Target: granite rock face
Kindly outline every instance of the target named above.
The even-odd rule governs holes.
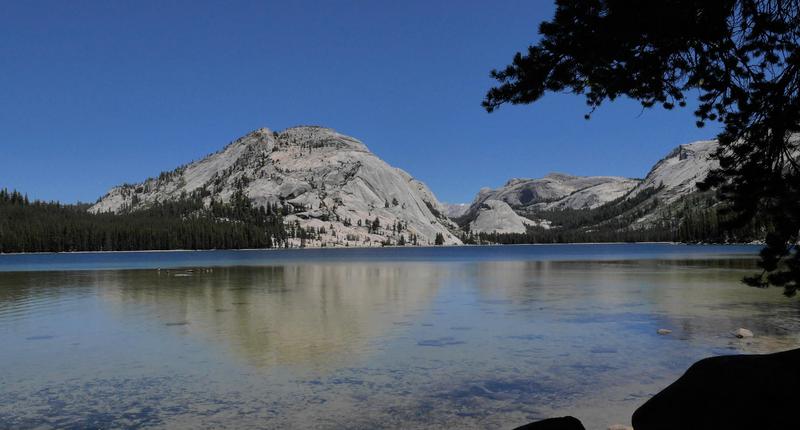
[[[718,146],[718,142],[714,140],[709,140],[680,145],[673,150],[655,164],[641,183],[627,195],[625,199],[633,199],[646,190],[656,190],[654,195],[640,203],[640,207],[648,205],[653,202],[658,202],[655,207],[632,224],[637,227],[644,228],[658,222],[669,221],[672,217],[670,209],[684,206],[683,199],[699,192],[696,184],[705,179],[709,172],[718,167],[718,162],[710,157]]]
[[[471,204],[465,209],[461,204],[457,216],[465,220],[473,233],[525,233],[528,226],[536,226],[550,229],[550,223],[543,219],[530,219],[522,215],[544,210],[559,209],[591,209],[622,197],[638,184],[638,180],[608,176],[584,177],[552,172],[543,178],[533,179],[511,179],[504,186],[497,189],[484,188],[480,190]]]
[[[454,204],[444,203],[446,211],[446,215],[450,218],[457,218],[463,216],[469,209],[470,205],[466,203],[460,203]]]
[[[525,232],[519,225],[531,217],[537,225],[547,225],[536,215],[544,211],[593,209],[610,204],[619,204],[636,198],[646,191],[651,192],[636,201],[633,209],[642,208],[643,215],[631,223],[633,227],[644,228],[654,224],[669,216],[669,208],[680,203],[682,198],[697,192],[696,184],[704,179],[719,164],[710,157],[719,145],[715,140],[709,140],[680,145],[655,164],[644,179],[636,179],[614,176],[576,176],[560,173],[552,173],[537,179],[511,179],[502,187],[495,189],[486,188],[481,189],[467,210],[459,214],[460,219],[472,222],[481,215],[480,232],[492,232],[491,228],[497,226],[497,232]],[[504,210],[494,212],[499,219],[492,223],[488,218],[492,213],[485,211],[485,204],[489,199],[503,202],[524,219],[511,222],[512,217]]]
[[[503,201],[513,208],[519,210],[539,210],[555,208],[583,209],[596,207],[621,197],[638,185],[639,180],[612,176],[576,176],[560,173],[551,173],[542,178],[534,179],[511,179],[504,186],[497,189],[482,189],[471,205],[474,206],[490,199]]]
[[[538,226],[541,224],[518,215],[506,202],[498,200],[484,200],[478,207],[473,220],[469,223],[470,231],[477,233],[525,233],[528,226]],[[543,222],[541,226],[547,226]]]
[[[683,196],[697,191],[696,184],[705,179],[709,172],[718,167],[718,162],[710,158],[718,146],[717,140],[709,140],[680,145],[655,164],[644,179],[632,190],[629,196],[634,197],[644,190],[660,188],[659,199],[665,203],[671,203]]]
[[[204,190],[207,203],[213,199],[228,201],[239,188],[257,206],[276,203],[291,209],[291,214],[284,219],[288,223],[299,223],[301,227],[326,228],[326,234],[319,242],[306,245],[342,245],[377,246],[386,241],[397,243],[400,234],[393,232],[391,227],[401,222],[405,227],[402,233],[407,241],[412,233],[417,236],[419,245],[433,244],[437,234],[442,234],[446,244],[461,244],[460,240],[451,232],[457,228],[446,216],[447,209],[436,198],[426,185],[402,170],[389,165],[372,153],[362,142],[327,128],[317,127],[296,127],[277,132],[261,128],[231,143],[218,152],[141,183],[114,187],[91,208],[92,212],[117,212],[140,209],[159,201],[174,199],[197,190]],[[377,219],[383,228],[375,234],[357,224]]]
[[[552,173],[542,178],[534,179],[511,179],[504,186],[497,189],[482,188],[468,208],[459,212],[459,216],[467,219],[471,231],[478,233],[524,233],[527,226],[550,227],[550,223],[543,219],[529,219],[521,214],[533,214],[539,211],[559,209],[592,209],[620,198],[637,186],[639,180],[609,176],[582,177],[559,173]]]

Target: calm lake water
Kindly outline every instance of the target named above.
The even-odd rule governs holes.
[[[681,374],[695,360],[709,355],[779,351],[800,345],[800,306],[797,299],[784,298],[779,289],[758,290],[741,285],[738,280],[754,271],[755,246],[608,245],[486,247],[12,255],[0,256],[0,428],[123,428],[127,427],[202,428],[510,428],[546,416],[575,414],[591,428],[604,429],[612,423],[627,423],[634,409]],[[740,326],[753,330],[756,338],[739,340],[729,333]],[[672,335],[658,336],[658,328],[671,328]]]

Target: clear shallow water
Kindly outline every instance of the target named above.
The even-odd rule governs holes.
[[[800,345],[800,307],[797,300],[783,298],[779,289],[759,290],[743,286],[737,280],[752,272],[757,247],[649,245],[560,245],[537,246],[354,250],[246,251],[17,255],[0,257],[0,428],[168,427],[173,428],[508,428],[551,415],[576,414],[592,429],[626,422],[635,408],[678,376],[693,362],[707,355],[785,350]],[[728,332],[743,326],[757,333],[750,341],[732,338]],[[674,330],[668,337],[655,334],[661,327]]]

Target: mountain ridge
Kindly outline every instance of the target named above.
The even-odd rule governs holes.
[[[702,140],[676,146],[652,166],[644,178],[638,179],[609,176],[577,176],[560,173],[551,173],[541,178],[512,178],[498,189],[482,188],[469,206],[456,220],[464,228],[478,234],[528,234],[532,226],[542,230],[570,228],[585,234],[614,225],[617,230],[636,231],[679,225],[686,217],[711,208],[716,202],[706,193],[701,193],[696,186],[719,164],[711,157],[719,144],[714,140]],[[485,205],[486,201],[498,200],[507,204],[507,208],[497,204]],[[694,199],[690,208],[687,199]],[[575,220],[585,218],[584,224]]]
[[[391,166],[376,156],[359,140],[339,133],[332,129],[318,126],[296,126],[276,133],[265,128],[258,129],[228,144],[219,151],[153,178],[137,183],[114,187],[89,209],[93,213],[134,211],[165,200],[177,199],[182,195],[199,192],[208,204],[213,200],[228,201],[239,190],[256,206],[279,205],[286,209],[285,224],[314,230],[319,237],[302,244],[309,246],[377,246],[402,242],[432,245],[440,235],[444,244],[461,244],[460,240],[450,231],[458,228],[445,215],[446,209],[426,186],[403,170]]]
[[[294,230],[299,228],[315,233],[302,240],[290,235],[290,246],[378,246],[398,244],[460,244],[468,234],[526,234],[531,229],[547,230],[563,228],[555,218],[561,213],[607,210],[608,205],[620,207],[618,217],[629,217],[627,228],[641,229],[660,224],[680,200],[697,192],[696,183],[718,164],[709,157],[717,147],[716,141],[707,140],[678,145],[652,166],[645,178],[639,179],[616,176],[579,176],[561,172],[551,172],[540,178],[511,178],[500,188],[481,188],[470,204],[442,204],[427,186],[404,170],[391,166],[371,152],[360,140],[322,126],[295,126],[277,132],[261,127],[229,143],[218,151],[142,182],[113,187],[89,209],[92,213],[134,211],[198,192],[207,206],[214,201],[227,202],[239,193],[257,207],[283,207],[285,225]]]

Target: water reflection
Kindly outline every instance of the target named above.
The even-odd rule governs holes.
[[[146,426],[201,428],[365,428],[510,427],[551,414],[577,414],[600,429],[625,419],[644,400],[680,374],[694,360],[711,354],[776,351],[799,345],[800,309],[796,301],[783,298],[778,290],[758,290],[742,286],[738,280],[753,270],[754,259],[713,258],[581,261],[533,260],[529,258],[479,260],[290,262],[274,265],[131,270],[49,272],[12,272],[0,274],[0,343],[0,428]],[[728,332],[742,326],[755,331],[756,338],[740,341]],[[655,333],[661,327],[674,330],[668,337]]]
[[[435,294],[445,270],[430,264],[363,266],[362,265],[293,265],[259,268],[230,268],[138,272],[96,272],[95,283],[102,286],[101,297],[124,314],[143,310],[168,325],[186,325],[186,334],[201,336],[216,343],[224,344],[231,352],[255,366],[290,365],[334,366],[371,352],[369,342],[394,327],[409,324],[422,312]]]

